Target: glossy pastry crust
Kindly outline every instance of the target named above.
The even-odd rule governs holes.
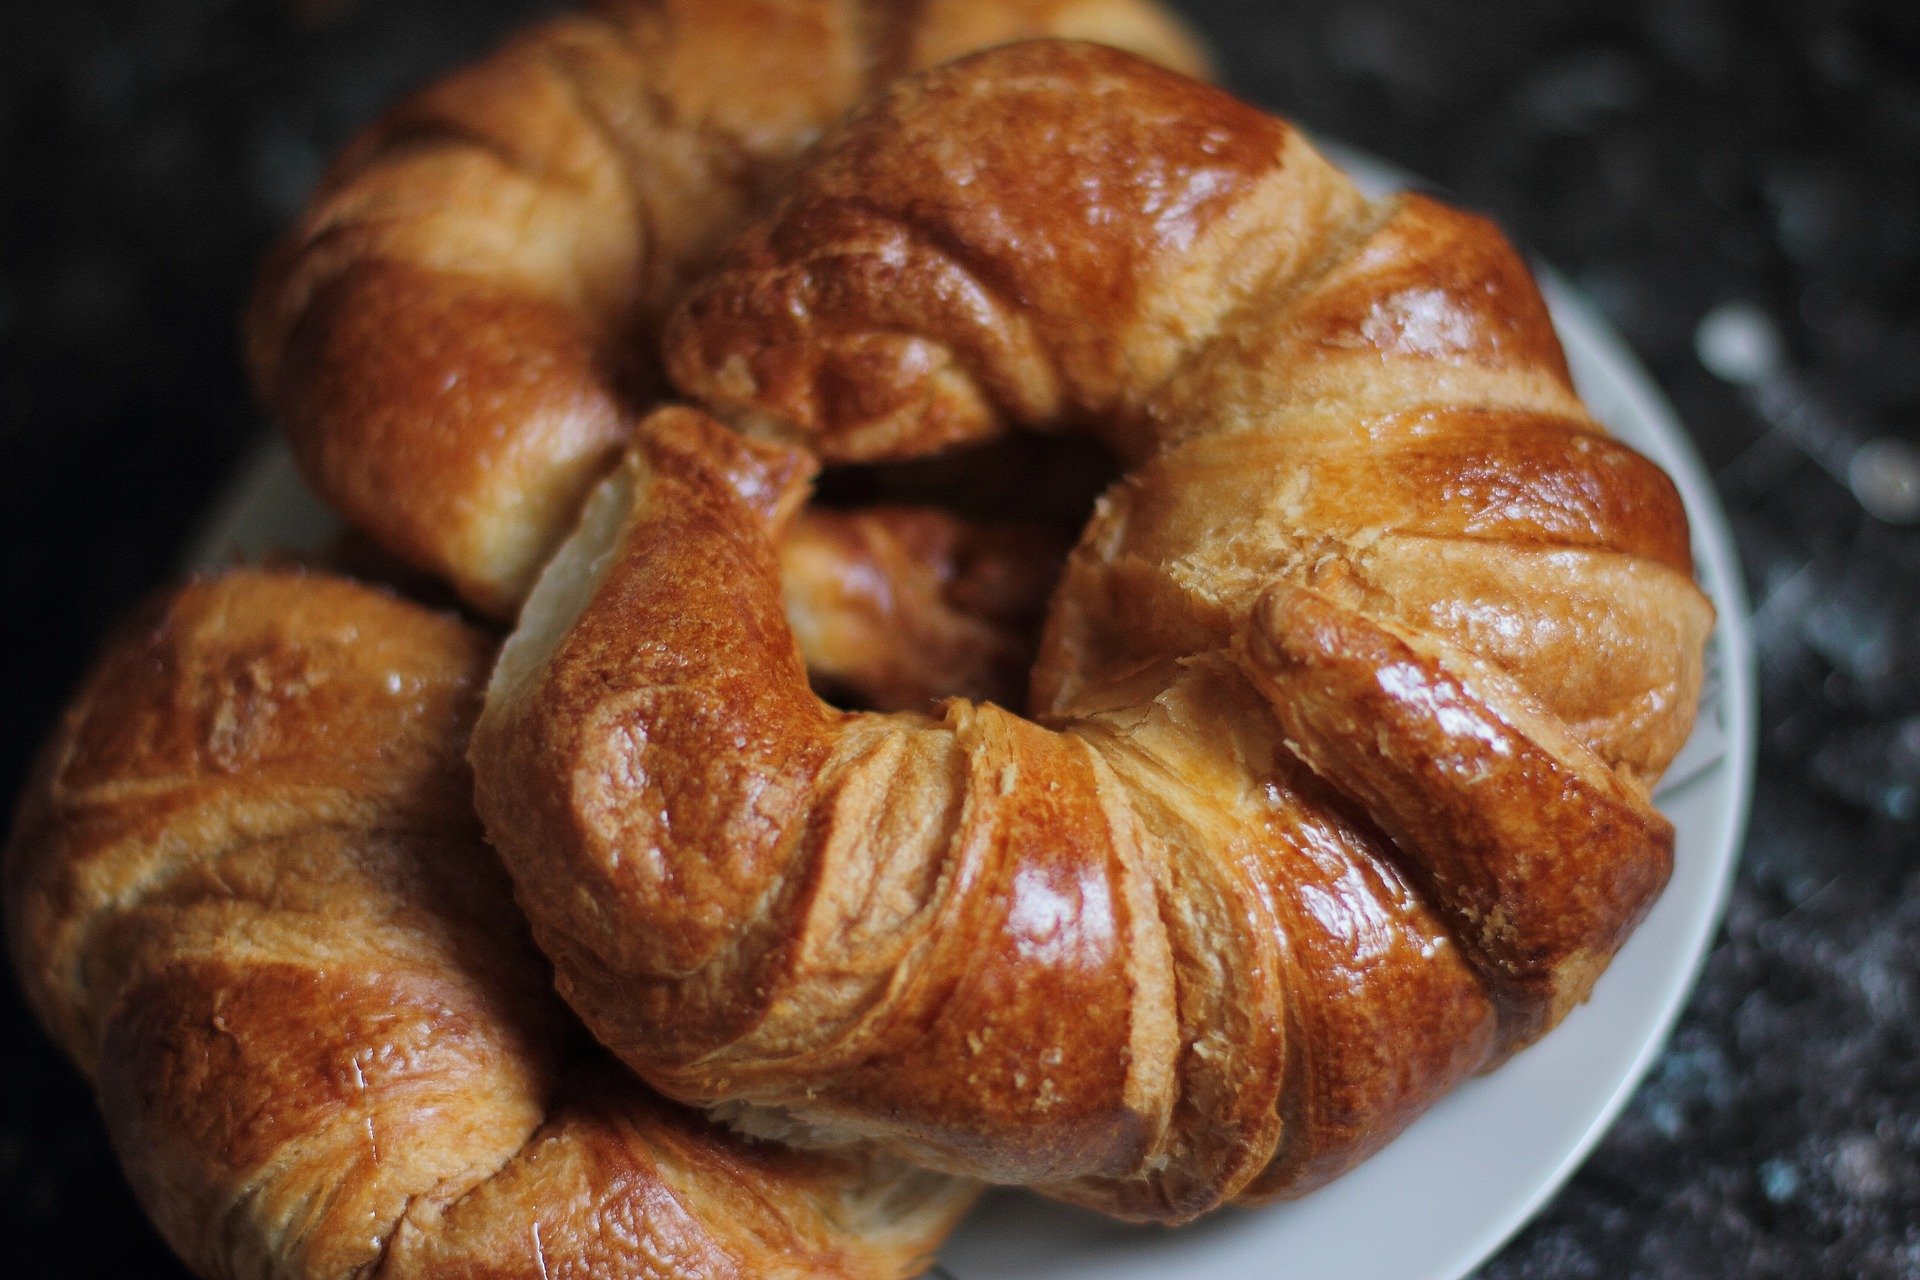
[[[335,164],[306,214],[264,267],[247,320],[247,358],[262,399],[288,433],[306,479],[342,516],[410,564],[446,579],[471,606],[509,619],[538,570],[570,527],[588,487],[612,467],[641,407],[658,396],[657,324],[674,297],[772,195],[797,157],[849,109],[891,77],[1006,41],[1050,34],[1118,44],[1188,71],[1203,67],[1201,53],[1176,20],[1149,0],[602,0],[518,34],[498,51],[413,95],[366,131]]]
[[[1021,1184],[1126,1216],[1178,1221],[1235,1197],[1297,1194],[1350,1168],[1456,1083],[1537,1038],[1579,1002],[1667,880],[1673,834],[1647,793],[1690,729],[1712,608],[1692,581],[1684,511],[1659,468],[1610,438],[1579,402],[1537,287],[1491,224],[1417,195],[1369,203],[1292,128],[1197,82],[1107,48],[1038,41],[983,53],[897,84],[835,131],[671,320],[665,352],[676,385],[740,431],[686,408],[657,413],[536,589],[494,675],[473,745],[481,812],[569,1000],[600,1040],[666,1092],[806,1143],[863,1141],[934,1167]],[[1025,719],[998,705],[951,701],[930,714],[847,714],[814,696],[782,608],[775,546],[803,506],[814,463],[929,453],[1015,428],[1098,431],[1129,462],[1101,500],[1052,600]]]
[[[7,923],[14,964],[43,1023],[96,1084],[110,1133],[140,1200],[177,1253],[203,1276],[500,1278],[895,1277],[916,1274],[971,1198],[950,1180],[869,1160],[802,1155],[744,1141],[654,1094],[591,1046],[559,1001],[473,814],[463,752],[494,642],[466,624],[345,580],[287,572],[242,571],[193,583],[146,609],[111,644],[42,757],[5,856]]]

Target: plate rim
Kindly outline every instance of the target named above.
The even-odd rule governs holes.
[[[1662,992],[1653,1032],[1644,1041],[1581,1137],[1570,1146],[1551,1174],[1485,1234],[1485,1241],[1441,1280],[1460,1280],[1486,1261],[1536,1217],[1588,1159],[1615,1123],[1665,1048],[1698,983],[1722,926],[1747,836],[1757,755],[1757,687],[1748,595],[1730,521],[1693,440],[1655,380],[1614,329],[1569,280],[1549,266],[1533,264],[1565,342],[1565,317],[1576,319],[1585,347],[1642,421],[1651,424],[1678,466],[1667,467],[1691,519],[1696,513],[1708,516],[1693,529],[1697,550],[1705,550],[1707,591],[1718,612],[1711,637],[1720,641],[1724,685],[1721,704],[1724,709],[1729,818],[1713,851],[1714,884],[1705,910],[1696,912],[1689,933],[1685,963],[1674,970],[1683,977]]]

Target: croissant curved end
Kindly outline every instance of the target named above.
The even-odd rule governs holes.
[[[1672,870],[1673,828],[1641,791],[1572,737],[1511,678],[1468,654],[1369,617],[1309,589],[1278,583],[1260,596],[1238,647],[1245,671],[1273,708],[1290,750],[1394,839],[1412,873],[1447,916],[1500,1000],[1509,1051],[1539,1037],[1581,1000],[1664,886]]]

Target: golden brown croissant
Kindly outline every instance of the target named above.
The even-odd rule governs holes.
[[[679,386],[747,429],[841,459],[907,456],[1021,426],[1101,431],[1132,465],[1100,502],[1053,599],[1027,720],[995,705],[953,701],[932,715],[845,714],[813,696],[782,611],[774,546],[803,500],[811,453],[738,435],[688,409],[659,412],[536,588],[496,669],[472,746],[480,808],[566,996],[600,1040],[670,1094],[807,1142],[864,1140],[934,1167],[1023,1184],[1125,1216],[1179,1220],[1233,1197],[1301,1193],[1374,1151],[1448,1088],[1540,1035],[1580,1000],[1667,879],[1673,834],[1646,794],[1689,730],[1712,609],[1691,581],[1685,516],[1670,481],[1586,414],[1530,274],[1492,225],[1418,196],[1369,204],[1290,127],[1189,79],[1095,46],[1040,41],[981,54],[900,83],[833,134],[669,326],[667,362]]]
[[[344,580],[287,573],[240,572],[187,587],[140,618],[107,652],[42,760],[6,858],[7,898],[13,957],[41,1019],[96,1083],[109,1128],[139,1196],[174,1249],[204,1276],[641,1278],[911,1275],[969,1200],[966,1190],[937,1176],[750,1145],[663,1101],[590,1049],[557,1000],[473,816],[462,752],[493,643],[465,625]]]
[[[589,485],[609,469],[656,383],[654,328],[674,295],[765,200],[796,157],[857,101],[893,75],[1008,40],[1053,33],[1106,41],[1190,70],[1203,60],[1178,23],[1150,0],[602,0],[586,13],[558,18],[519,35],[490,57],[431,85],[372,126],[336,164],[303,220],[266,266],[248,316],[248,359],[263,399],[289,433],[305,476],[333,508],[411,564],[446,577],[469,604],[507,618],[569,526]]]

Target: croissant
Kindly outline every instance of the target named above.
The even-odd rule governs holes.
[[[105,654],[42,759],[6,854],[6,902],[14,963],[44,1024],[96,1083],[108,1126],[139,1197],[175,1251],[201,1275],[229,1277],[647,1277],[889,1277],[914,1274],[971,1198],[958,1183],[872,1161],[785,1152],[745,1142],[660,1099],[593,1051],[558,1001],[473,814],[462,752],[494,643],[462,623],[341,579],[245,570],[184,587],[131,624]]]
[[[488,58],[432,84],[369,128],[334,165],[306,215],[264,266],[247,318],[247,358],[262,399],[287,431],[306,479],[333,508],[409,564],[445,578],[471,606],[509,619],[539,568],[571,526],[588,487],[614,465],[641,405],[658,390],[655,329],[674,295],[769,196],[798,155],[870,89],[903,71],[1026,35],[1074,35],[1124,46],[1190,71],[1203,59],[1179,23],[1150,0],[608,0],[526,30]]]
[[[942,1170],[1019,1184],[1129,1218],[1180,1221],[1230,1199],[1296,1195],[1352,1167],[1468,1074],[1494,1067],[1577,1005],[1668,878],[1673,839],[1648,790],[1689,732],[1712,609],[1692,580],[1685,512],[1663,472],[1607,435],[1578,400],[1542,299],[1519,257],[1490,223],[1415,194],[1372,204],[1286,123],[1131,55],[1079,43],[1037,42],[988,51],[897,83],[829,135],[774,206],[690,292],[666,328],[665,360],[676,385],[743,433],[685,407],[656,413],[534,590],[493,674],[472,746],[478,806],[566,998],[599,1040],[667,1094],[806,1144],[860,1143]],[[816,460],[898,459],[1014,428],[1096,431],[1124,456],[1128,471],[1100,500],[1051,602],[1025,719],[1000,705],[953,700],[928,714],[839,711],[814,696],[781,603],[775,546],[798,517]]]

